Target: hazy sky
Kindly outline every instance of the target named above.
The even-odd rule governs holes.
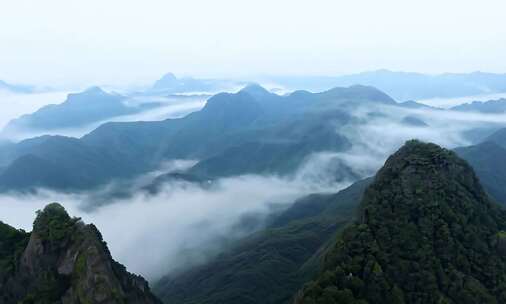
[[[177,74],[218,77],[246,77],[259,74],[308,74],[331,75],[382,68],[436,73],[448,71],[463,72],[478,70],[496,72],[506,72],[506,2],[502,0],[433,0],[417,1],[395,0],[312,1],[258,0],[251,1],[231,0],[168,0],[106,0],[2,0],[0,11],[0,79],[41,84],[88,84],[99,83],[120,84],[152,81],[169,70]]]

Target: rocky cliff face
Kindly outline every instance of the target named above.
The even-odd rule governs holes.
[[[26,235],[27,241],[26,247],[17,253],[9,255],[9,262],[10,268],[5,271],[6,275],[0,277],[0,303],[131,303],[160,303],[151,293],[147,282],[141,277],[127,272],[124,266],[114,261],[100,233],[94,225],[86,225],[79,219],[69,217],[63,207],[57,204],[50,204],[38,213],[31,235]]]
[[[506,212],[489,200],[470,166],[452,152],[432,144],[410,141],[389,159],[378,173],[373,183],[366,191],[361,204],[360,220],[343,231],[336,241],[335,246],[327,253],[321,273],[315,281],[308,283],[297,296],[296,303],[467,303],[506,303],[506,264],[505,247]]]

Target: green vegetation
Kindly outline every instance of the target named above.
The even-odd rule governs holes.
[[[79,222],[79,218],[71,218],[60,204],[55,203],[47,205],[43,210],[38,211],[33,230],[31,234],[16,230],[0,222],[0,303],[11,304],[17,303],[26,304],[81,303],[85,304],[100,303],[144,303],[155,304],[160,303],[151,293],[147,283],[143,278],[128,273],[124,266],[113,260],[107,247],[96,227]],[[23,259],[18,258],[23,254]]]
[[[500,247],[506,225],[506,213],[498,206],[490,202],[469,165],[451,152],[434,145],[411,141],[390,158],[379,172],[374,182],[366,191],[361,206],[361,216],[359,220],[345,229],[338,237],[332,249],[326,254],[322,269],[316,280],[308,283],[298,295],[296,302],[301,304],[326,303],[464,303],[506,303],[506,257]]]
[[[34,230],[41,239],[55,244],[61,243],[63,245],[66,243],[62,242],[74,234],[74,225],[80,219],[76,218],[72,219],[61,205],[57,203],[48,204],[42,211],[37,211],[37,216],[34,222]]]
[[[6,277],[8,275],[15,271],[19,260],[22,253],[28,242],[29,238],[29,233],[27,233],[22,230],[18,230],[14,228],[7,225],[0,221],[0,286]]]
[[[263,303],[290,303],[294,294],[301,285],[317,273],[321,254],[340,228],[349,223],[353,216],[364,189],[369,183],[369,179],[355,184],[339,193],[330,195],[311,195],[298,201],[289,209],[272,217],[267,228],[244,239],[205,265],[191,269],[179,275],[166,277],[155,286],[155,292],[167,303],[240,303],[244,304]]]

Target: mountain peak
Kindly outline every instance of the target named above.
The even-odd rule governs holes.
[[[128,273],[124,266],[113,260],[107,247],[100,233],[94,225],[86,225],[78,218],[71,218],[63,207],[57,203],[52,203],[37,213],[32,233],[26,234],[2,226],[0,230],[0,240],[6,239],[5,233],[16,236],[16,248],[10,248],[16,252],[9,256],[9,264],[5,265],[0,252],[0,299],[2,303],[137,303],[159,304],[160,302],[151,294],[147,282],[141,277]]]
[[[80,92],[68,94],[66,101],[63,103],[68,102],[72,103],[75,102],[88,102],[91,97],[92,102],[95,98],[102,98],[111,97],[114,95],[110,95],[99,87],[97,86],[92,86]]]
[[[255,83],[250,83],[252,84],[249,84],[239,91],[245,93],[246,93],[256,98],[261,97],[267,96],[273,94],[259,84]]]
[[[176,76],[172,73],[168,73],[164,75],[161,78],[155,82],[153,86],[153,89],[157,90],[171,88],[175,86],[179,86],[180,85],[179,81]]]
[[[307,285],[297,298],[297,303],[505,303],[506,296],[503,292],[506,280],[503,274],[506,270],[506,262],[504,258],[506,219],[506,212],[490,201],[470,166],[453,152],[433,144],[411,140],[389,158],[365,193],[361,205],[359,220],[341,233],[334,246],[327,254],[323,271],[317,280]]]
[[[102,90],[99,86],[92,86],[84,90],[81,94],[107,94],[106,92]]]
[[[396,102],[389,96],[385,93],[375,87],[371,86],[361,85],[353,85],[348,87],[336,87],[326,91],[319,93],[319,95],[329,98],[338,99],[347,99],[357,101],[368,101],[384,103],[389,104],[396,104]]]
[[[425,203],[432,204],[434,201],[431,196],[441,194],[445,192],[449,193],[455,189],[464,189],[468,192],[472,192],[473,196],[482,198],[483,202],[488,199],[471,167],[454,152],[443,148],[433,143],[426,143],[416,140],[409,140],[398,151],[388,158],[383,167],[378,172],[376,176],[375,183],[377,190],[391,188],[391,190],[403,195],[411,192],[404,202],[412,202],[411,199],[417,197],[416,204]],[[453,204],[459,204],[457,201],[449,200],[448,203]],[[392,184],[395,182],[399,184]]]
[[[160,80],[177,80],[177,78],[174,73],[169,72],[169,73],[164,74]]]
[[[52,230],[56,227],[55,224],[63,226],[66,226],[71,223],[71,219],[63,206],[58,203],[52,203],[48,205],[43,209],[37,212],[37,216],[34,222],[34,228],[33,232],[39,234],[49,235],[53,235],[57,232]]]

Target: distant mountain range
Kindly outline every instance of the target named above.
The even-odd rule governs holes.
[[[398,101],[415,100],[435,98],[442,98],[463,97],[475,95],[495,93],[506,93],[506,74],[499,74],[479,72],[467,73],[448,73],[436,75],[408,72],[397,72],[384,69],[380,70],[337,76],[271,76],[257,77],[253,79],[261,83],[265,83],[283,90],[303,89],[315,92],[323,91],[331,87],[345,87],[355,85],[373,86],[383,91]],[[246,85],[249,81],[207,79],[197,79],[189,77],[183,78],[177,78],[173,73],[168,73],[154,84],[150,91],[170,93],[207,92],[227,91]]]
[[[189,172],[210,178],[236,174],[255,173],[276,173],[285,174],[293,171],[306,156],[319,151],[343,151],[350,147],[350,142],[336,131],[336,122],[345,122],[351,120],[346,110],[369,104],[396,104],[389,96],[372,87],[358,86],[334,89],[320,93],[297,91],[285,97],[270,93],[261,87],[253,85],[234,94],[226,93],[218,94],[209,99],[204,108],[183,118],[149,122],[107,123],[80,139],[57,136],[47,136],[26,140],[16,144],[0,147],[0,168],[4,168],[0,175],[0,190],[26,190],[41,187],[63,190],[89,189],[116,179],[127,178],[156,169],[163,160],[187,158],[204,160]]]
[[[291,175],[311,155],[320,152],[345,152],[353,148],[350,139],[343,135],[344,131],[366,122],[369,118],[358,119],[353,113],[361,108],[371,110],[375,106],[409,109],[445,110],[431,108],[412,101],[397,103],[389,96],[373,87],[363,86],[339,87],[319,93],[297,91],[283,96],[271,93],[259,85],[250,85],[236,93],[220,93],[210,98],[203,109],[178,119],[168,119],[163,121],[106,123],[81,138],[74,138],[59,136],[44,136],[13,143],[0,144],[0,191],[28,191],[43,187],[58,190],[89,190],[114,181],[130,179],[156,169],[163,161],[177,159],[199,159],[198,163],[187,171],[184,177],[190,180],[205,180],[244,174],[260,174]],[[118,115],[133,110],[123,105],[124,96],[105,93],[96,87],[81,94],[71,95],[63,105],[46,107],[22,120],[35,125],[47,123],[53,126],[62,126],[67,122],[75,124],[81,121],[95,120],[106,115]],[[363,177],[344,162],[338,162],[329,167],[337,181],[354,181]],[[399,123],[411,128],[426,128],[430,125],[415,115],[399,116]],[[472,138],[482,139],[500,128],[499,124],[471,130]],[[60,121],[58,117],[72,117],[73,110],[79,118]],[[157,184],[145,188],[158,189]],[[155,183],[165,180],[161,176]],[[47,119],[54,114],[55,120]],[[89,103],[98,105],[89,108]]]
[[[215,93],[221,91],[235,90],[236,88],[244,86],[245,82],[229,80],[207,79],[200,79],[189,77],[177,78],[173,73],[167,73],[153,84],[152,88],[147,92],[156,93],[172,94],[177,93]]]
[[[477,112],[493,114],[493,113],[497,114],[506,113],[506,99],[502,99],[485,101],[486,102],[476,101],[471,103],[467,103],[450,108],[455,111],[470,112]]]
[[[177,77],[172,73],[165,74],[148,89],[134,94],[159,94],[203,93],[210,94],[225,91],[230,92],[256,81],[273,87],[273,90],[290,91],[298,89],[303,89],[315,92],[320,92],[332,87],[345,87],[355,85],[373,86],[383,91],[398,101],[415,100],[435,98],[446,98],[461,97],[484,94],[499,93],[506,93],[506,74],[500,74],[480,72],[466,73],[448,73],[433,75],[418,73],[393,71],[383,69],[379,70],[335,76],[261,76],[243,80],[239,79],[208,79],[188,77]],[[0,89],[18,93],[31,93],[35,91],[35,86],[9,84],[0,80]]]
[[[91,123],[98,122],[118,116],[138,113],[150,109],[160,106],[160,104],[155,102],[142,104],[137,106],[130,106],[125,103],[126,97],[121,95],[108,93],[97,87],[92,87],[80,93],[69,94],[66,100],[60,104],[53,104],[45,106],[33,113],[24,115],[9,122],[3,130],[5,134],[21,132],[27,133],[81,127]]]
[[[291,77],[266,77],[266,81],[271,81],[287,88],[301,88],[316,91],[324,90],[325,88],[337,86],[348,86],[357,84],[373,86],[383,91],[398,101],[427,99],[438,97],[444,98],[455,97],[461,97],[473,95],[506,92],[506,74],[498,74],[478,72],[457,74],[458,73],[451,73],[436,75],[431,75],[418,73],[402,72],[397,72],[386,70],[377,70],[368,72],[339,76],[331,76],[327,77],[317,76],[313,77],[309,76]]]

